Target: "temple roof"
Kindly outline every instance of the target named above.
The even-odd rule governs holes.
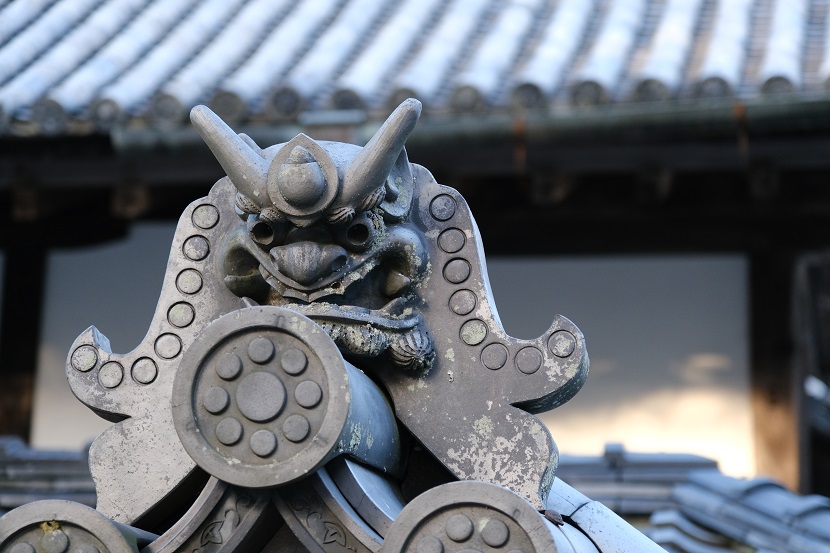
[[[830,499],[822,496],[793,494],[775,482],[764,478],[738,479],[723,475],[714,461],[694,455],[631,453],[618,444],[608,444],[603,455],[562,455],[556,475],[593,500],[599,501],[630,521],[639,522],[646,534],[667,551],[674,553],[726,553],[748,550],[747,546],[759,552],[825,553],[830,550]],[[28,502],[44,499],[67,499],[91,505],[95,503],[94,488],[85,453],[80,451],[45,451],[28,448],[18,437],[0,436],[0,515]],[[651,515],[647,524],[642,517]]]
[[[824,3],[810,0],[402,0],[0,0],[0,134],[86,134],[127,126],[177,127],[184,124],[190,107],[205,102],[230,123],[291,121],[321,110],[345,110],[372,119],[410,95],[422,100],[427,114],[568,110],[598,104],[617,106],[634,102],[693,103],[717,97],[752,100],[771,96],[789,101],[820,97],[830,73],[830,40],[825,31],[828,12]]]

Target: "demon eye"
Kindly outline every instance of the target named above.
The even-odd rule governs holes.
[[[259,244],[265,247],[271,247],[279,244],[283,242],[285,237],[285,230],[281,224],[275,224],[256,218],[249,218],[248,226],[249,232],[252,239]]]
[[[362,222],[357,222],[349,226],[347,230],[347,240],[354,245],[364,245],[370,236],[370,229],[368,225]]]
[[[339,241],[344,246],[353,251],[365,251],[370,247],[375,238],[376,232],[375,225],[365,212],[358,215],[351,221],[343,225],[337,233]]]

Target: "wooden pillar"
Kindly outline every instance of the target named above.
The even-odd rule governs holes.
[[[19,237],[5,248],[5,263],[2,292],[2,312],[0,316],[0,435],[18,435],[28,442],[30,431],[33,395],[38,353],[46,267],[46,252],[42,245],[29,242]],[[22,235],[26,235],[26,229],[19,229]]]
[[[800,386],[796,384],[793,359],[794,344],[791,336],[792,300],[792,289],[795,255],[783,248],[770,247],[750,254],[751,394],[757,474],[772,477],[796,492],[800,486],[799,461],[799,408]]]

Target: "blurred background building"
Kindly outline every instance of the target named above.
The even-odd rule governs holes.
[[[588,384],[570,403],[544,417],[563,453],[597,455],[608,441],[623,442],[630,451],[688,452],[714,458],[728,475],[769,475],[794,490],[830,493],[827,466],[830,413],[827,389],[828,321],[830,222],[830,20],[828,0],[304,0],[0,0],[0,235],[2,278],[0,329],[0,434],[19,435],[37,448],[79,449],[107,425],[70,396],[62,371],[71,340],[93,323],[111,339],[114,351],[128,352],[144,335],[157,299],[175,223],[185,205],[204,194],[223,173],[186,118],[191,107],[202,102],[263,146],[286,141],[296,134],[364,144],[398,101],[414,95],[424,103],[424,114],[407,145],[408,157],[466,196],[481,228],[496,302],[508,333],[533,338],[545,330],[556,312],[569,317],[585,332],[592,363]]]

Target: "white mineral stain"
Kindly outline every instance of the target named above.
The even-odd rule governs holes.
[[[543,451],[548,449],[547,438],[549,434],[548,430],[541,424],[535,421],[528,421],[527,425],[529,433],[536,443],[539,451]]]
[[[487,328],[485,324],[465,324],[461,330],[461,336],[463,341],[468,344],[480,344],[485,339],[487,332]]]
[[[421,389],[426,388],[427,384],[424,378],[419,378],[419,379],[413,382],[407,386],[407,388],[410,392],[414,392],[417,389]]]
[[[473,422],[473,427],[476,432],[484,436],[488,436],[491,435],[494,429],[494,424],[490,418],[486,415]]]
[[[523,470],[529,466],[539,469],[539,475],[546,468],[537,455],[530,455],[529,464],[517,465],[513,459],[522,440],[524,434],[520,431],[510,439],[499,436],[492,440],[482,439],[474,433],[469,435],[466,444],[457,449],[451,448],[447,450],[447,458],[451,460],[446,466],[462,479],[472,479],[495,483],[512,489],[535,503],[539,502],[539,483],[533,474],[525,474]],[[493,424],[489,417],[483,417],[473,424],[486,427]],[[532,453],[532,448],[525,447],[525,454]]]
[[[355,450],[360,444],[362,437],[362,427],[360,423],[358,423],[353,426],[350,441],[349,446],[351,450]]]
[[[453,362],[455,361],[455,356],[454,349],[450,348],[445,352],[445,356],[448,361]]]

